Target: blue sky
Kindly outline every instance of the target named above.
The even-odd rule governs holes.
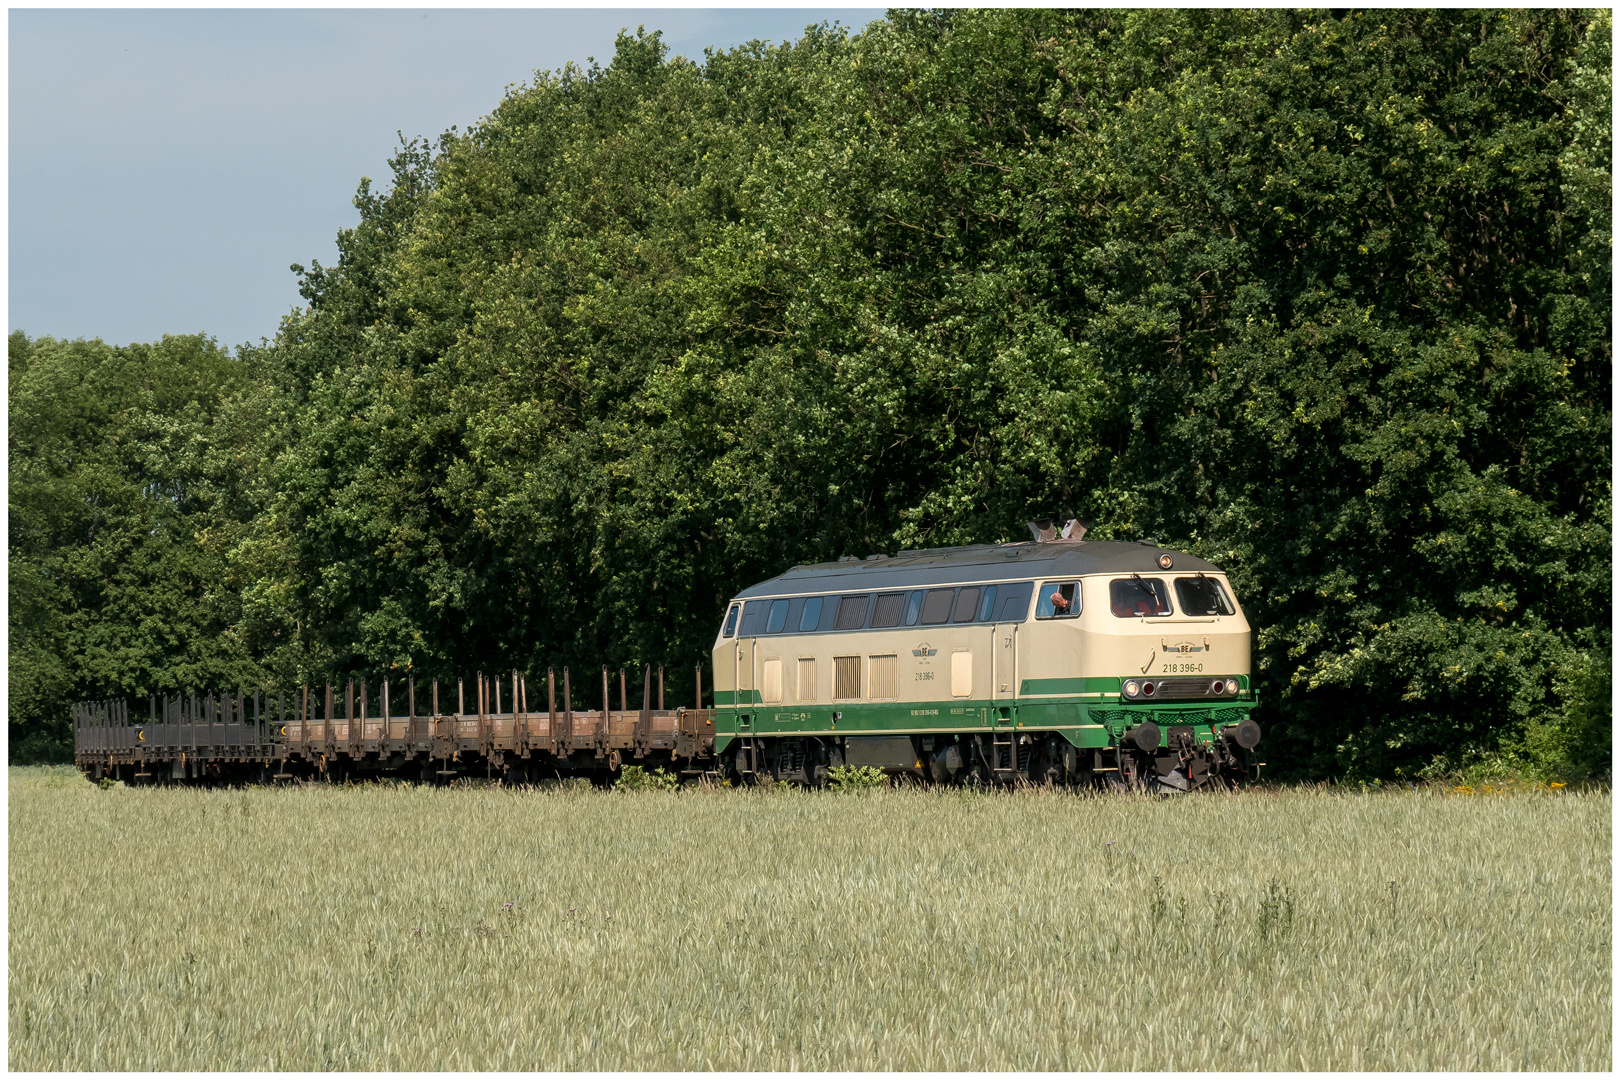
[[[280,317],[299,301],[289,263],[335,262],[335,233],[358,220],[350,201],[362,174],[384,182],[397,134],[434,136],[454,125],[465,128],[495,108],[506,86],[593,56],[605,65],[620,27],[662,30],[671,52],[700,60],[704,47],[726,48],[754,39],[795,39],[808,24],[837,21],[856,30],[882,15],[881,9],[775,9],[18,10],[9,11],[9,329],[62,338],[97,337],[114,344],[155,340],[165,333],[208,332],[228,347],[274,335]]]

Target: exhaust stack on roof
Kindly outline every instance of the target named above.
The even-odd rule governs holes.
[[[1060,540],[1075,541],[1082,540],[1090,525],[1077,519],[1068,519],[1059,530],[1053,519],[1037,519],[1027,522],[1036,543],[1046,543]]]

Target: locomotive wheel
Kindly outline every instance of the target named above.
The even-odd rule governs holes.
[[[1032,783],[1050,788],[1054,788],[1064,785],[1067,775],[1064,757],[1064,745],[1058,738],[1050,737],[1032,754],[1029,769],[1029,778]]]

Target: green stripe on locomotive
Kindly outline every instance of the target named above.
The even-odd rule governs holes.
[[[764,705],[756,692],[742,692],[756,700],[740,705],[727,701],[716,710],[716,752],[724,751],[736,737],[833,737],[875,734],[937,735],[987,733],[991,731],[1056,732],[1078,748],[1108,748],[1118,744],[1126,730],[1150,721],[1161,728],[1161,745],[1165,745],[1171,726],[1192,726],[1197,742],[1207,742],[1222,728],[1241,722],[1257,704],[1252,700],[1145,705],[1123,703],[1117,690],[1107,702],[1080,702],[1073,699],[1028,698],[1017,701],[853,702],[830,705]]]

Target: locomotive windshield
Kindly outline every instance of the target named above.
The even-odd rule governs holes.
[[[1201,576],[1192,578],[1177,578],[1175,582],[1176,594],[1183,614],[1198,616],[1233,615],[1236,609],[1221,583],[1213,578]]]
[[[1110,582],[1110,599],[1112,612],[1116,617],[1129,618],[1144,616],[1168,616],[1171,612],[1167,586],[1162,581],[1134,576],[1127,579],[1117,579]]]

